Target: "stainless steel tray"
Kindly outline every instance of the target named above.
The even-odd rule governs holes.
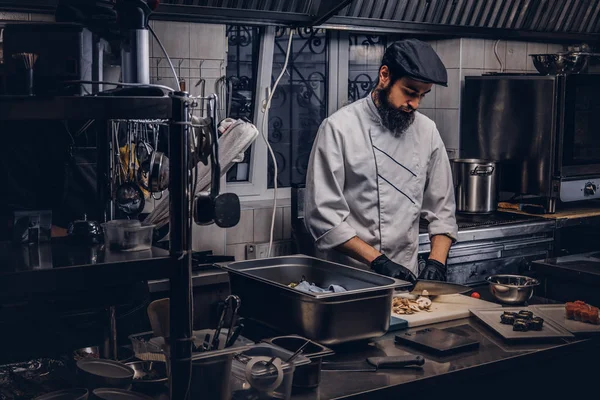
[[[297,255],[237,262],[221,267],[229,272],[231,291],[242,298],[241,315],[247,318],[256,320],[284,334],[296,333],[325,345],[331,345],[383,336],[389,327],[393,289],[411,286],[408,282],[398,280],[367,271],[306,256]],[[299,281],[303,276],[309,281],[323,287],[335,284],[343,286],[348,291],[341,293],[306,293],[287,287],[289,283]]]
[[[574,336],[570,333],[551,320],[544,318],[543,330],[539,331],[527,331],[525,332],[513,331],[513,326],[500,323],[500,317],[503,312],[517,312],[521,310],[527,310],[532,312],[536,315],[537,310],[532,307],[502,307],[504,308],[486,309],[470,309],[470,312],[495,331],[506,340],[527,340],[536,339],[559,338],[573,338]]]
[[[548,304],[546,305],[536,305],[531,307],[539,312],[540,316],[545,319],[549,319],[568,331],[576,335],[581,334],[600,334],[600,325],[596,325],[579,321],[568,319],[566,317],[564,304]]]

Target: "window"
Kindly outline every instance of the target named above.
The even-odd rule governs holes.
[[[227,26],[228,49],[226,75],[231,91],[228,95],[228,100],[231,105],[228,117],[237,118],[244,118],[253,121],[254,101],[259,42],[259,33],[258,28],[243,26]],[[244,162],[235,164],[227,173],[227,182],[245,182],[249,180],[250,167],[252,160],[252,147],[246,151]]]
[[[328,43],[326,30],[321,29],[301,28],[294,34],[288,62],[287,71],[281,79],[273,97],[268,119],[268,137],[277,161],[278,171],[278,187],[288,187],[305,182],[309,157],[316,134],[321,123],[327,117],[327,71]],[[289,29],[277,28],[275,32],[271,84],[273,85],[284,65],[289,36]],[[268,188],[273,188],[274,169],[270,156],[268,162]]]
[[[375,86],[381,61],[385,50],[387,46],[387,36],[375,36],[359,34],[349,34],[349,41],[348,84],[348,102],[351,103],[367,95]]]

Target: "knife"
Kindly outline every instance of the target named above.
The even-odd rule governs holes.
[[[440,281],[424,280],[417,280],[414,287],[409,293],[416,295],[421,295],[425,289],[430,296],[434,296],[456,294],[460,294],[468,292],[472,290],[470,287],[453,283],[444,282]]]
[[[384,357],[370,357],[363,361],[353,362],[322,362],[322,370],[335,371],[371,372],[376,372],[381,369],[398,369],[410,366],[422,366],[426,360],[421,356],[386,356]]]

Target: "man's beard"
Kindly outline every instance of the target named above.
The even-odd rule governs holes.
[[[389,96],[391,89],[391,84],[382,89],[375,89],[374,93],[375,93],[377,108],[383,125],[394,133],[394,136],[398,137],[403,134],[414,121],[415,117],[414,110],[409,112],[396,108],[389,102]]]

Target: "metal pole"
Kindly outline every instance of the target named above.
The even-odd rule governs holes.
[[[169,183],[170,215],[170,251],[173,262],[173,272],[170,278],[170,351],[171,369],[170,396],[171,400],[184,400],[188,398],[189,381],[191,372],[192,336],[191,275],[191,250],[190,195],[188,190],[189,176],[188,162],[189,96],[187,92],[175,92],[172,96],[172,118],[169,135],[170,179]]]
[[[104,221],[113,219],[112,204],[112,192],[113,194],[112,179],[113,174],[112,165],[113,159],[112,136],[111,121],[106,121],[106,125],[105,129],[98,129],[96,142],[97,150],[97,162],[96,166],[97,176],[97,187],[98,209],[98,214],[91,217]]]

